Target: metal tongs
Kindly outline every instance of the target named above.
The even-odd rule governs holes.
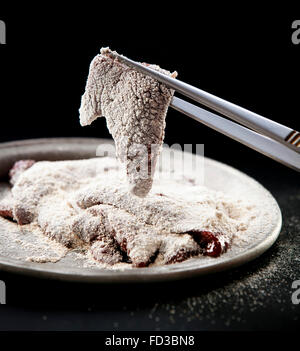
[[[300,133],[294,130],[276,122],[261,116],[248,110],[204,91],[186,83],[161,73],[146,66],[121,55],[114,53],[114,55],[119,61],[136,70],[150,76],[181,94],[237,122],[235,123],[229,120],[179,98],[174,96],[170,106],[177,110],[209,127],[273,159],[295,170],[300,171]]]

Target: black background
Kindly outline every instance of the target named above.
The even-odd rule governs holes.
[[[7,24],[7,45],[0,45],[0,142],[30,138],[75,136],[86,137],[110,137],[104,118],[99,119],[90,126],[82,128],[79,124],[78,111],[85,84],[90,62],[102,46],[107,46],[135,60],[157,64],[166,69],[178,71],[178,78],[207,91],[295,129],[300,130],[299,113],[300,45],[293,45],[291,24],[298,17],[292,7],[289,15],[279,8],[275,15],[272,8],[263,14],[260,7],[254,11],[246,6],[225,12],[218,7],[207,10],[190,7],[182,3],[165,11],[151,4],[136,16],[134,5],[128,5],[126,11],[115,2],[111,11],[93,7],[77,15],[73,14],[73,6],[64,12],[58,8],[53,14],[47,6],[24,11],[18,8],[18,15],[3,13],[0,17]],[[159,326],[159,322],[149,321],[146,317],[157,300],[168,301],[170,293],[175,304],[190,295],[187,289],[191,289],[193,296],[224,288],[234,279],[238,280],[268,264],[279,249],[275,247],[264,259],[235,272],[218,276],[218,284],[212,279],[192,281],[188,284],[167,284],[163,287],[123,287],[97,288],[31,280],[1,273],[0,278],[7,282],[11,308],[6,306],[6,322],[1,323],[3,329],[42,329],[73,330],[113,330],[115,320],[122,330],[146,330]],[[287,216],[296,216],[299,212],[299,200],[292,208],[284,195],[289,191],[292,195],[299,190],[297,173],[171,109],[168,113],[165,142],[170,145],[174,143],[205,144],[205,155],[236,167],[254,177],[275,195]],[[249,313],[245,325],[226,328],[221,321],[217,321],[216,329],[256,329],[256,320],[262,318],[258,329],[295,329],[295,323],[289,320],[289,311],[285,314],[283,323],[279,321],[276,308],[267,310],[276,318],[268,319],[263,310],[257,315]],[[182,321],[174,325],[163,322],[161,329],[189,330],[192,325]],[[205,322],[198,324],[194,322],[192,330],[207,329]],[[75,290],[86,299],[78,304],[77,298],[71,293]],[[21,294],[17,293],[28,281],[28,288]],[[129,305],[128,310],[123,310],[124,304]],[[282,288],[286,300],[288,293]],[[292,316],[299,315],[299,308]],[[203,290],[203,283],[208,287]],[[260,294],[259,288],[255,293]]]
[[[291,24],[295,19],[294,15],[264,15],[260,13],[252,15],[245,10],[239,13],[216,14],[208,11],[183,19],[160,14],[159,18],[152,18],[153,28],[149,25],[147,18],[139,18],[141,23],[135,23],[129,19],[118,22],[101,12],[101,17],[92,13],[88,16],[84,12],[82,16],[66,15],[47,15],[46,9],[40,15],[3,17],[7,25],[7,45],[0,46],[1,114],[0,140],[5,141],[18,139],[61,136],[110,137],[104,118],[99,119],[90,126],[83,128],[79,125],[78,112],[81,96],[84,90],[90,62],[102,46],[107,46],[135,60],[158,64],[167,69],[178,71],[178,78],[207,91],[295,129],[300,129],[298,109],[300,70],[300,45],[293,45],[291,39],[292,31]],[[275,163],[218,133],[170,109],[168,114],[165,142],[170,145],[177,143],[205,144],[205,155],[235,165],[245,161],[261,167],[272,167]]]

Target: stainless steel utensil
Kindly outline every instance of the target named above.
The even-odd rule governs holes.
[[[204,91],[184,82],[161,73],[149,67],[114,52],[112,54],[122,63],[137,70],[142,73],[152,77],[183,95],[237,122],[235,123],[229,120],[183,100],[174,96],[170,106],[177,110],[194,119],[269,157],[295,170],[300,171],[300,133],[288,127],[271,120],[225,100]]]

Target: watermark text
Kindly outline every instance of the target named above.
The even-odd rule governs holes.
[[[96,156],[101,157],[118,155],[116,156],[126,168],[126,173],[130,175],[133,179],[145,179],[152,178],[155,174],[155,178],[167,180],[171,180],[188,179],[192,174],[197,176],[197,184],[202,185],[204,181],[204,144],[198,144],[194,145],[190,144],[184,144],[183,147],[179,144],[174,144],[170,146],[166,144],[161,145],[153,144],[150,145],[132,144],[128,142],[121,146],[122,152],[116,148],[114,144],[100,144],[96,151]]]
[[[295,20],[292,24],[292,29],[294,29],[294,31],[293,31],[291,39],[293,44],[298,45],[300,42],[300,20]]]
[[[0,304],[6,304],[6,287],[5,282],[4,282],[0,280]]]
[[[2,20],[0,20],[0,44],[6,44],[6,25],[4,21]]]
[[[295,290],[292,294],[291,299],[293,304],[296,305],[300,304],[300,280],[295,280],[297,281],[293,281],[292,285],[292,289]]]

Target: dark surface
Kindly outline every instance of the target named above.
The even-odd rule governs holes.
[[[149,20],[150,6],[139,17],[134,10],[133,21],[116,3],[114,11],[90,9],[86,13],[80,3],[80,15],[66,13],[60,9],[51,14],[51,8],[22,11],[0,14],[7,25],[7,45],[0,45],[0,112],[1,118],[0,141],[32,138],[69,136],[98,137],[109,137],[104,118],[97,120],[92,126],[81,128],[78,122],[78,110],[90,62],[102,46],[108,46],[133,59],[159,64],[164,68],[178,71],[180,79],[300,131],[299,118],[300,45],[293,45],[291,23],[297,18],[292,7],[289,15],[284,14],[283,5],[275,14],[275,5],[264,15],[260,9],[249,8],[243,3],[241,9],[223,11],[215,6],[209,11],[201,7],[193,9],[190,5],[173,6],[165,13],[153,5],[155,12]],[[296,329],[300,316],[300,305],[293,305],[291,300],[293,280],[300,279],[299,259],[300,241],[300,201],[299,174],[170,109],[168,114],[165,142],[170,145],[175,143],[204,144],[206,156],[231,165],[260,181],[277,198],[283,214],[283,230],[276,244],[260,258],[236,270],[204,278],[165,284],[136,286],[97,286],[57,283],[0,273],[0,278],[7,284],[7,305],[0,308],[0,329],[55,330],[151,330]],[[116,11],[122,15],[122,21],[115,20]]]
[[[295,330],[299,327],[300,305],[293,305],[291,298],[293,292],[292,281],[300,279],[300,194],[298,174],[281,166],[274,165],[268,169],[255,169],[252,165],[238,167],[258,180],[269,189],[278,201],[283,213],[283,228],[279,238],[275,245],[258,259],[234,270],[196,279],[160,284],[132,285],[97,285],[65,283],[35,279],[3,273],[0,273],[0,278],[7,283],[7,306],[1,306],[0,328],[6,330],[144,330],[270,330]]]

